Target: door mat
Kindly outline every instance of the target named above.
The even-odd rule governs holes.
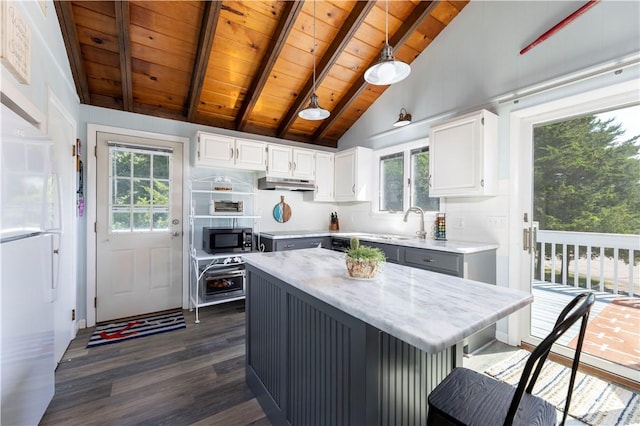
[[[624,388],[578,371],[572,396],[569,415],[589,425],[640,425],[640,395]],[[568,384],[571,370],[557,363],[547,360],[533,390],[533,394],[556,406],[558,410],[563,411],[568,388]],[[485,373],[499,380],[513,385],[517,385],[530,352],[520,349],[507,359],[489,368]]]
[[[150,314],[138,317],[97,325],[95,330],[87,346],[89,348],[123,341],[186,328],[185,320],[181,310],[166,312]]]

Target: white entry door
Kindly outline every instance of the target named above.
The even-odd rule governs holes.
[[[180,307],[182,300],[182,145],[175,142],[104,133],[97,133],[97,195],[96,266],[97,270],[96,293],[96,318],[98,322]]]
[[[539,196],[538,204],[534,205],[535,193],[545,194],[542,167],[535,168],[535,159],[546,155],[553,158],[555,168],[545,172],[569,187],[572,183],[568,177],[571,170],[566,159],[579,149],[589,152],[583,147],[568,144],[585,129],[557,128],[548,129],[560,146],[567,145],[568,149],[563,151],[552,146],[541,148],[542,137],[536,139],[534,129],[551,124],[566,124],[577,118],[638,104],[637,80],[533,106],[511,114],[512,138],[518,145],[515,150],[517,163],[518,199],[519,205],[514,222],[521,224],[523,230],[517,234],[522,237],[518,258],[521,282],[529,284],[529,289],[534,295],[534,302],[529,309],[529,314],[521,330],[524,342],[536,345],[550,332],[559,313],[575,294],[585,291],[598,290],[598,286],[590,283],[591,268],[579,269],[578,264],[596,264],[591,255],[580,255],[579,247],[597,246],[595,238],[611,240],[605,248],[614,247],[614,233],[587,232],[577,227],[585,224],[574,220],[578,224],[571,229],[562,229],[555,232],[573,240],[569,244],[561,239],[546,242],[542,237],[543,231],[550,232],[547,227],[538,225],[539,218],[545,216],[548,224],[551,216],[556,228],[562,223],[559,213],[565,209],[577,217],[585,207],[572,203],[564,196],[549,200],[555,193],[547,190],[547,196]],[[597,355],[584,344],[580,362],[638,382],[638,371],[606,357],[604,350]],[[597,294],[596,303],[592,309],[590,320],[596,318],[604,308],[602,301],[612,300],[616,295],[613,291],[608,294]],[[567,339],[554,346],[553,351],[567,357],[574,357],[572,342]],[[583,176],[576,187],[588,187],[590,180]],[[549,206],[561,199],[554,215],[549,213]],[[605,338],[608,332],[603,327],[601,335]],[[546,253],[542,250],[543,246],[550,246]],[[551,267],[545,268],[546,257]],[[536,245],[536,238],[544,244]],[[580,167],[586,170],[590,163]],[[592,332],[587,327],[587,337]],[[637,134],[636,130],[628,138]]]

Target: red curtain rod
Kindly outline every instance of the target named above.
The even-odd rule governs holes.
[[[601,0],[591,0],[585,4],[577,10],[568,16],[560,22],[540,36],[534,41],[520,51],[520,55],[522,55],[551,36],[557,32],[562,28],[584,13]]]

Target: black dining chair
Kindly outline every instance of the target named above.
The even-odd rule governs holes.
[[[428,398],[428,411],[427,426],[452,425],[476,425],[480,426],[505,425],[556,425],[556,410],[554,406],[543,399],[531,394],[534,386],[553,344],[574,324],[582,318],[578,340],[573,360],[568,390],[562,422],[559,424],[564,425],[569,408],[590,309],[595,301],[594,293],[582,293],[574,298],[561,312],[552,331],[535,349],[529,356],[518,384],[517,388],[466,368],[456,367],[432,392]]]

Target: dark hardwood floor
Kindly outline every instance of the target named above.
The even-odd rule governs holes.
[[[188,328],[171,332],[88,349],[86,345],[94,328],[81,330],[71,343],[56,371],[56,386],[55,395],[40,424],[47,425],[271,425],[245,382],[245,323],[244,302],[232,302],[226,304],[207,307],[200,310],[200,324],[194,324],[194,312],[184,311]]]

